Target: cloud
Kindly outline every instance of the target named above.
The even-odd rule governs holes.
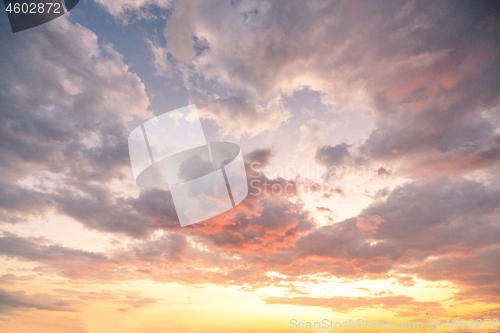
[[[54,205],[59,212],[75,219],[90,228],[106,232],[126,234],[136,238],[145,237],[155,230],[162,228],[180,227],[170,191],[150,190],[142,190],[137,198],[116,196],[105,189],[100,187],[89,188],[85,195],[80,195],[67,190],[54,199]]]
[[[283,101],[306,88],[318,92],[323,103],[338,112],[358,112],[373,119],[376,126],[353,156],[361,161],[372,160],[402,166],[403,173],[416,177],[436,177],[461,172],[457,165],[464,164],[467,171],[498,166],[496,145],[490,142],[498,126],[499,94],[493,87],[498,86],[498,46],[500,42],[498,31],[498,5],[491,3],[469,4],[464,2],[433,4],[418,1],[389,4],[377,1],[368,4],[342,2],[327,4],[320,1],[310,1],[306,7],[300,2],[258,2],[235,1],[230,3],[215,0],[210,2],[186,1],[172,4],[173,13],[164,30],[167,46],[157,58],[158,50],[152,49],[156,59],[164,59],[167,51],[179,61],[177,68],[181,73],[191,101],[198,105],[201,115],[217,122],[221,135],[254,135],[280,126],[294,117]],[[126,0],[115,4],[125,9],[132,8]],[[135,2],[134,10],[147,7],[146,2]],[[326,151],[326,146],[318,149],[319,159]],[[306,146],[306,135],[299,148]],[[302,125],[302,132],[307,130],[307,125]],[[159,7],[166,8],[166,4],[158,3]]]
[[[11,292],[0,289],[0,313],[16,310],[22,310],[31,309],[55,311],[75,311],[72,302],[62,299],[57,298],[51,295],[44,293],[38,293],[30,295],[25,294],[23,291]]]
[[[462,288],[462,297],[475,289],[485,301],[498,297],[497,283],[500,273],[495,265],[499,257],[498,244],[500,229],[497,222],[500,207],[499,194],[479,183],[468,180],[452,181],[445,178],[434,182],[421,184],[413,183],[400,186],[362,211],[359,216],[325,226],[317,226],[307,212],[283,198],[250,198],[259,201],[258,205],[240,205],[236,209],[209,220],[182,229],[165,225],[163,236],[135,240],[125,248],[116,249],[106,254],[69,249],[43,239],[25,238],[7,234],[0,238],[0,254],[41,263],[50,271],[75,279],[150,279],[157,281],[191,284],[207,283],[243,286],[250,289],[279,284],[284,278],[271,279],[266,273],[270,271],[284,275],[289,283],[300,277],[309,281],[307,275],[322,274],[347,279],[392,279],[405,286],[413,285],[415,278],[430,281],[449,281]],[[342,303],[317,300],[309,304],[323,304],[327,307]],[[373,302],[368,300],[359,303],[368,306]],[[161,218],[161,211],[152,211]],[[340,304],[335,310],[344,311]],[[187,267],[198,267],[194,271]]]
[[[91,179],[103,181],[116,177],[122,167],[128,163],[126,140],[128,132],[126,122],[136,117],[147,117],[149,102],[144,85],[136,75],[128,71],[128,66],[123,63],[122,57],[109,45],[99,48],[96,35],[82,26],[69,23],[66,19],[62,18],[50,23],[53,31],[19,35],[1,34],[2,42],[11,46],[0,54],[3,75],[0,80],[1,112],[2,123],[0,127],[0,134],[3,138],[0,150],[2,167],[8,179],[17,180],[21,177],[36,173],[41,174],[45,171],[54,174],[64,174],[82,181]]]
[[[366,231],[372,231],[377,229],[380,224],[384,222],[384,220],[378,216],[377,215],[368,217],[363,215],[359,215],[357,218],[356,226],[359,230]]]
[[[499,104],[498,94],[493,88],[498,82],[496,48],[499,42],[497,30],[498,6],[492,3],[470,4],[464,2],[433,4],[423,2],[387,3],[376,1],[367,4],[342,2],[326,4],[320,1],[309,1],[306,7],[299,1],[275,2],[216,1],[185,1],[172,4],[173,13],[164,30],[168,51],[181,62],[179,66],[191,101],[199,105],[202,116],[215,120],[222,135],[253,135],[276,127],[293,117],[280,101],[305,87],[320,92],[323,101],[341,111],[357,108],[364,114],[372,114],[376,122],[376,128],[362,147],[370,158],[391,158],[393,151],[415,152],[434,147],[443,152],[460,147],[463,143],[483,139],[492,135],[494,127],[480,113]],[[140,10],[153,3],[163,8],[169,7],[166,3],[117,1],[107,9],[116,16],[127,10]],[[197,48],[196,41],[203,41],[203,52]]]
[[[429,280],[444,280],[453,281],[459,285],[479,286],[489,284],[498,278],[498,274],[490,265],[490,261],[495,260],[500,228],[494,221],[498,218],[500,203],[498,193],[478,183],[464,180],[452,182],[447,179],[441,179],[433,183],[423,184],[410,184],[399,187],[390,193],[386,200],[376,202],[362,211],[362,215],[331,225],[317,228],[298,240],[296,248],[301,257],[317,258],[323,261],[333,275],[357,276],[365,273],[375,277],[391,272],[415,276]],[[473,262],[478,265],[467,264]]]
[[[164,36],[167,40],[167,47],[170,53],[177,59],[185,63],[189,63],[196,55],[194,48],[192,19],[192,9],[193,5],[189,2],[181,2],[174,6],[172,15],[168,20],[163,32]]]
[[[50,23],[48,31],[17,35],[1,34],[2,43],[10,46],[0,53],[0,69],[4,74],[0,79],[0,135],[2,139],[0,146],[0,166],[4,175],[0,187],[0,216],[4,222],[15,223],[25,221],[28,217],[41,215],[56,207],[60,213],[74,217],[90,227],[102,230],[120,231],[135,235],[146,233],[148,228],[137,232],[138,224],[144,224],[144,218],[133,212],[129,205],[133,199],[126,194],[114,191],[108,185],[115,181],[131,181],[127,146],[128,122],[149,117],[149,102],[144,85],[136,74],[130,72],[121,55],[108,44],[100,46],[94,33],[80,25],[71,23],[63,17]]]
[[[52,205],[52,202],[49,196],[44,193],[34,190],[25,189],[15,185],[2,183],[0,181],[1,186],[0,187],[0,219],[5,222],[12,223],[24,222],[27,216],[37,216],[45,213],[49,211]]]
[[[375,122],[375,129],[360,147],[360,158],[393,162],[415,154],[423,154],[408,160],[415,167],[420,162],[427,163],[436,153],[445,154],[469,146],[467,150],[473,157],[489,150],[468,145],[491,137],[498,126],[483,115],[486,110],[498,110],[499,93],[490,87],[498,86],[498,58],[495,49],[499,44],[497,29],[497,6],[482,4],[475,7],[465,3],[408,5],[373,2],[369,4],[349,3],[324,4],[312,1],[305,7],[296,2],[264,2],[257,4],[235,1],[232,5],[215,1],[202,4],[195,1],[174,6],[174,11],[183,17],[183,50],[193,49],[192,36],[206,40],[208,48],[196,57],[192,51],[175,51],[188,67],[180,66],[191,101],[199,104],[202,115],[216,121],[223,135],[257,134],[291,120],[293,116],[277,102],[306,86],[321,93],[323,102],[344,113],[356,107],[365,115],[371,114]],[[218,15],[203,16],[209,7]],[[314,17],[314,19],[289,19],[292,17]],[[442,164],[447,163],[447,155],[442,155]],[[174,31],[167,22],[166,32]]]
[[[209,244],[217,248],[222,248],[231,253],[264,253],[276,250],[278,248],[286,248],[293,245],[298,238],[302,233],[306,233],[314,228],[315,224],[306,212],[301,211],[299,207],[286,200],[271,200],[266,198],[259,201],[259,212],[246,212],[244,211],[236,212],[233,218],[224,221],[224,217],[215,220],[217,227],[213,230],[201,230],[203,233],[200,237],[204,238]]]
[[[25,260],[42,263],[51,267],[64,276],[76,278],[87,278],[98,273],[98,267],[114,266],[117,263],[110,260],[103,254],[68,248],[53,243],[43,238],[24,238],[8,233],[4,233],[0,240],[0,255],[9,258],[19,258]]]
[[[261,103],[252,96],[249,92],[243,91],[231,93],[229,97],[224,99],[212,94],[213,95],[203,92],[189,98],[196,104],[201,117],[215,120],[219,127],[219,131],[221,135],[239,138],[244,134],[254,136],[265,130],[271,130],[280,126],[281,123],[289,119],[291,115],[289,110],[285,106],[282,96],[278,96],[266,102]],[[193,87],[192,91],[199,89]]]
[[[298,147],[299,150],[305,150],[310,151],[314,149],[318,145],[321,138],[325,134],[328,129],[325,122],[322,122],[315,119],[311,119],[305,124],[300,126],[299,130],[300,130],[301,135]]]
[[[253,168],[257,169],[261,169],[264,168],[269,165],[270,161],[271,158],[275,156],[275,152],[271,149],[256,149],[251,152],[245,155],[245,159],[244,157],[245,162],[249,165],[253,165]],[[251,164],[254,163],[256,164]]]
[[[320,165],[327,167],[345,165],[343,164],[348,164],[352,161],[349,160],[351,156],[349,149],[352,146],[345,143],[343,143],[333,146],[325,146],[317,149],[315,157],[315,161]]]
[[[111,2],[106,1],[102,0],[96,0],[96,2],[112,15],[115,17],[126,21],[127,15],[138,14],[139,18],[151,18],[152,14],[148,11],[149,7],[158,6],[162,8],[168,8],[172,2],[171,0],[119,0]]]
[[[404,165],[402,168],[404,172],[414,178],[435,179],[447,175],[453,177],[459,177],[468,174],[480,172],[485,172],[493,174],[497,173],[500,163],[500,136],[497,135],[490,138],[469,144],[443,154],[426,156],[421,156],[418,164],[416,165],[408,160],[403,160]]]
[[[155,74],[161,76],[170,76],[172,73],[172,67],[168,60],[168,53],[167,49],[148,39],[147,42],[151,52],[153,56],[153,61],[156,72]]]

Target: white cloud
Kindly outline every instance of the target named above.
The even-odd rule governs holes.
[[[170,76],[172,73],[172,69],[171,65],[168,60],[168,51],[167,49],[148,39],[147,42],[149,46],[151,52],[153,56],[154,66],[156,71],[156,75]]]
[[[316,148],[320,143],[321,138],[325,135],[328,128],[326,123],[315,119],[311,119],[305,124],[300,126],[300,131],[301,135],[299,144],[298,145],[299,150],[307,150],[310,152],[314,152]]]
[[[146,7],[155,5],[159,6],[163,8],[167,8],[171,4],[172,0],[116,0],[112,1],[102,0],[94,0],[105,9],[112,15],[118,18],[124,19],[127,12],[140,11],[144,11]]]

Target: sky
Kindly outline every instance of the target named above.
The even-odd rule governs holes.
[[[202,333],[227,333],[295,332],[290,322],[367,320],[377,322],[422,322],[425,331],[429,321],[439,320],[439,331],[488,332],[484,325],[477,329],[443,328],[446,319],[500,319],[500,16],[500,6],[494,1],[394,1],[82,0],[70,13],[35,28],[13,34],[5,11],[0,16],[0,331],[14,333],[138,333],[143,332]],[[181,228],[170,191],[141,189],[134,183],[127,145],[128,134],[150,118],[195,103],[207,141],[237,143],[243,154],[249,186],[249,196],[233,209],[208,220]],[[307,332],[332,332],[338,330],[319,328]],[[360,326],[356,331],[378,332]]]

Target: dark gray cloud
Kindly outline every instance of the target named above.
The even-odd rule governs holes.
[[[342,143],[334,146],[325,146],[317,149],[315,157],[315,161],[320,165],[328,167],[333,166],[338,166],[343,165],[347,163],[350,164],[349,158],[352,157],[348,149],[353,145],[347,145],[346,143]]]
[[[0,254],[7,257],[16,257],[28,260],[42,262],[60,262],[64,264],[64,260],[71,261],[78,261],[84,264],[97,264],[110,262],[103,254],[79,250],[75,250],[54,244],[43,238],[25,238],[19,237],[13,234],[5,233],[0,238]]]
[[[129,197],[116,197],[108,190],[100,186],[94,186],[87,189],[84,195],[79,195],[75,192],[65,191],[55,198],[54,205],[62,213],[79,221],[89,228],[114,233],[122,233],[134,237],[146,237],[154,230],[180,227],[170,191],[150,190],[142,190],[137,198]]]
[[[62,299],[53,296],[45,293],[40,293],[29,295],[22,291],[11,292],[0,289],[0,313],[16,310],[22,310],[31,309],[55,311],[75,311],[72,302]]]
[[[5,222],[12,223],[22,222],[26,220],[26,216],[30,216],[34,215],[37,216],[46,212],[52,207],[52,201],[49,194],[33,190],[22,188],[13,184],[7,183],[0,181],[0,219]]]
[[[246,154],[244,159],[247,164],[252,165],[253,162],[253,168],[257,169],[261,169],[264,168],[269,165],[270,161],[271,158],[275,156],[276,153],[271,149],[256,149],[251,152],[247,154]]]
[[[214,168],[211,162],[206,160],[202,156],[194,155],[184,160],[181,164],[179,168],[178,176],[181,181],[187,181],[198,178],[202,176],[206,175],[213,171]]]

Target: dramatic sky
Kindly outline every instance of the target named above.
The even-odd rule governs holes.
[[[232,333],[291,332],[289,320],[313,321],[325,318],[338,321],[361,318],[377,321],[422,321],[440,318],[500,318],[500,7],[496,1],[396,1],[82,0],[69,14],[36,28],[13,34],[2,4],[0,16],[0,331],[40,333]],[[139,189],[133,180],[127,145],[128,134],[147,119],[195,103],[208,141],[227,141],[239,144],[245,157],[250,195],[238,207],[207,221],[181,228],[169,191]]]

